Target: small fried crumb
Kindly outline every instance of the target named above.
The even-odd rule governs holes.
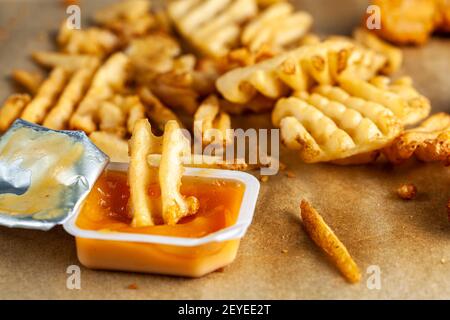
[[[264,183],[268,181],[269,180],[269,176],[265,175],[261,175],[260,177],[260,181]]]
[[[216,269],[215,272],[222,273],[223,273],[225,272],[225,268],[223,267]]]
[[[441,264],[445,264],[446,263],[446,259],[444,258],[443,258],[440,260]]]
[[[135,283],[133,283],[129,285],[128,284],[127,289],[133,290],[137,290],[138,288],[137,284]]]
[[[286,170],[287,166],[287,165],[280,161],[279,164],[279,170],[282,171]]]
[[[295,178],[296,176],[294,172],[292,171],[287,171],[286,174],[287,177],[290,178]]]
[[[288,250],[286,249],[284,249],[280,251],[284,254],[288,253]]]
[[[402,199],[407,200],[411,200],[415,198],[417,193],[417,188],[412,184],[402,184],[397,190],[397,195]]]

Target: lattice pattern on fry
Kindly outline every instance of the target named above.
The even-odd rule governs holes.
[[[241,24],[257,14],[257,5],[255,0],[180,0],[171,2],[168,8],[169,14],[180,32],[198,49],[204,54],[216,57],[224,56],[238,43],[241,30]]]
[[[231,126],[231,119],[228,114],[220,110],[219,99],[213,95],[203,101],[194,116],[194,132],[197,132],[202,138],[202,143],[205,145],[212,143],[221,145],[226,144],[232,141]]]
[[[384,63],[375,63],[379,58],[375,52],[356,47],[350,42],[339,39],[331,39],[318,44],[305,46],[279,55],[254,65],[232,70],[221,76],[216,83],[219,92],[229,101],[242,104],[251,100],[258,92],[267,97],[275,99],[284,95],[291,89],[295,91],[305,91],[315,83],[322,84],[334,84],[340,74],[347,70],[351,71],[351,75],[358,74],[366,79],[374,76],[377,70],[372,66],[377,65],[381,67]]]
[[[370,82],[355,78],[351,76],[340,77],[339,83],[341,87],[352,95],[357,96],[361,98],[379,103],[387,107],[405,124],[414,124],[428,116],[431,109],[430,101],[423,96],[413,87],[411,79],[407,77],[401,78],[391,82],[389,78],[381,76],[374,77]]]
[[[316,88],[312,94],[303,93],[287,98],[283,98],[279,100],[272,114],[272,121],[275,126],[280,127],[282,140],[287,147],[299,151],[301,159],[307,163],[330,161],[347,158],[377,150],[387,145],[399,134],[402,127],[396,118],[389,109],[377,103],[350,96],[341,88],[325,85]]]
[[[270,6],[256,17],[251,20],[243,29],[241,37],[241,44],[253,51],[257,51],[261,48],[266,45],[274,49],[279,51],[287,46],[297,42],[309,31],[313,21],[312,17],[309,13],[302,11],[295,12],[294,6],[286,2],[280,2]]]
[[[391,145],[383,149],[384,154],[390,162],[397,164],[401,163],[413,156],[424,162],[441,161],[450,166],[450,115],[446,113],[438,113],[430,117],[417,127],[412,129],[407,130],[394,140]]]
[[[183,157],[190,156],[190,147],[189,140],[185,137],[176,121],[171,120],[166,124],[163,136],[159,137],[153,135],[150,124],[147,120],[139,120],[135,125],[130,143],[130,165],[129,174],[130,196],[130,205],[133,215],[133,225],[139,227],[163,223],[171,225],[175,224],[182,218],[196,213],[199,207],[199,202],[194,196],[184,197],[180,192],[181,180],[183,173]],[[150,185],[158,182],[161,190],[161,199],[151,199],[147,193]],[[159,168],[151,166],[147,163],[147,157],[153,154],[161,154]]]

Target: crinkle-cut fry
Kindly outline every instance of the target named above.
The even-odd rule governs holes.
[[[450,164],[450,115],[446,113],[438,113],[433,115],[426,120],[418,127],[407,130],[399,136],[387,147],[383,149],[383,153],[390,162],[397,164],[401,163],[408,159],[414,155],[420,160],[425,162],[440,161],[447,165]]]
[[[23,70],[14,70],[11,75],[12,79],[22,87],[26,89],[30,94],[35,95],[37,92],[43,81],[43,77],[40,73],[36,72],[30,72]]]
[[[57,99],[59,94],[63,91],[65,85],[69,77],[69,73],[61,68],[55,68],[50,74],[48,78],[43,82],[38,91],[29,104],[25,108],[21,116],[21,118],[32,123],[41,124],[48,112],[53,106]]]
[[[126,126],[129,133],[132,133],[135,125],[137,121],[146,118],[146,112],[145,108],[140,99],[139,96],[130,96],[126,97],[123,103],[122,108],[126,113],[127,117]]]
[[[247,164],[244,159],[235,159],[231,162],[223,159],[222,157],[216,156],[210,156],[198,154],[191,154],[193,155],[183,156],[182,161],[183,165],[187,167],[198,168],[223,169],[230,170],[247,171],[253,168]],[[161,162],[161,154],[150,154],[147,158],[148,164],[152,167],[159,167]]]
[[[126,128],[126,115],[123,111],[121,107],[109,101],[103,101],[100,105],[98,111],[99,127],[101,131],[112,133],[117,135],[120,137],[124,137],[127,131]]]
[[[170,2],[168,9],[169,14],[175,25],[182,35],[195,47],[204,54],[215,57],[221,57],[226,55],[231,48],[232,45],[238,42],[240,31],[240,24],[253,16],[257,13],[257,5],[255,0],[181,0]]]
[[[15,120],[18,119],[28,103],[31,101],[31,96],[27,94],[14,94],[9,96],[0,109],[0,132],[6,131]]]
[[[321,86],[310,95],[304,92],[288,98],[284,98],[279,100],[272,114],[272,121],[275,126],[280,127],[282,141],[288,148],[299,151],[301,160],[308,163],[331,161],[343,159],[377,150],[386,146],[397,136],[402,128],[394,116],[382,106],[361,101],[353,101],[347,96],[338,101],[327,96],[334,96],[330,92],[336,91],[330,86]]]
[[[154,183],[158,183],[158,169],[148,166],[147,161],[147,155],[155,153],[162,153],[163,138],[154,136],[151,130],[151,126],[147,119],[142,119],[137,121],[134,127],[132,136],[129,142],[130,164],[128,174],[128,183],[130,187],[130,206],[133,216],[132,225],[135,227],[141,227],[154,225],[158,212],[158,208],[156,202],[152,201],[148,194],[149,186]]]
[[[211,95],[203,101],[194,116],[194,132],[198,132],[202,138],[202,144],[205,145],[212,143],[226,144],[232,142],[231,123],[230,115],[220,110],[219,100],[215,95]]]
[[[426,42],[434,29],[436,24],[436,1],[432,0],[400,0],[394,1],[376,0],[372,0],[372,4],[377,6],[380,10],[381,28],[374,30],[379,36],[391,42],[398,44],[422,44]]]
[[[352,95],[358,97],[381,104],[391,110],[396,116],[400,118],[405,125],[416,123],[428,116],[431,108],[429,100],[416,91],[411,84],[403,80],[399,82],[394,82],[390,83],[387,77],[377,77],[370,82],[355,78],[348,75],[340,77],[339,82],[341,87],[346,91]],[[378,80],[383,79],[387,81]]]
[[[57,103],[50,111],[43,123],[45,127],[56,130],[62,130],[67,128],[70,118],[79,102],[80,102],[87,90],[91,82],[94,73],[99,64],[92,64],[92,66],[80,69],[74,73],[60,97]]]
[[[256,51],[266,44],[272,47],[282,48],[297,41],[307,33],[312,24],[312,18],[310,14],[302,11],[294,12],[294,7],[286,1],[271,5],[256,17],[251,20],[244,28],[241,37],[241,43],[252,51]]]
[[[108,30],[93,27],[85,29],[79,29],[69,28],[66,22],[61,25],[57,40],[61,51],[70,54],[83,54],[94,55],[100,57],[102,57],[114,51],[120,45],[119,38],[113,33]]]
[[[399,70],[402,64],[403,60],[402,50],[382,40],[375,34],[365,29],[361,28],[357,28],[353,33],[353,36],[357,42],[368,48],[372,49],[377,52],[381,54],[387,58],[387,65],[383,68],[383,72],[387,74],[391,74]]]
[[[82,68],[88,68],[93,66],[91,65],[98,65],[99,59],[96,57],[90,55],[76,54],[71,54],[55,52],[38,51],[33,53],[32,56],[33,60],[42,66],[48,68],[63,68],[68,71],[72,72]]]
[[[151,10],[151,1],[145,0],[127,0],[112,4],[97,11],[94,17],[95,22],[101,25],[108,25],[114,23],[118,20],[122,20],[132,21],[140,18],[144,14]]]
[[[191,155],[189,140],[184,136],[182,131],[176,121],[170,120],[166,125],[164,131],[162,152],[161,155],[161,161],[159,169],[159,179],[161,191],[162,209],[162,215],[165,224],[172,225],[176,224],[181,218],[194,214],[199,210],[199,203],[198,199],[192,196],[184,197],[180,192],[181,181],[184,170],[181,157]]]
[[[300,205],[302,222],[305,230],[318,247],[322,249],[347,280],[352,283],[360,282],[361,276],[360,270],[343,243],[339,239],[317,211],[307,201],[302,200]]]
[[[128,147],[128,141],[112,133],[99,131],[95,131],[90,134],[89,137],[93,143],[109,157],[111,162],[129,162]]]
[[[139,96],[146,109],[146,113],[152,122],[156,125],[158,130],[163,131],[165,126],[168,121],[173,120],[177,121],[181,127],[182,123],[174,112],[165,106],[152,92],[149,88],[145,87],[141,87],[138,91]]]
[[[77,109],[70,120],[70,127],[73,129],[78,129],[90,133],[97,130],[96,115],[101,102],[105,101],[111,98],[115,92],[123,89],[125,85],[127,78],[129,66],[129,58],[124,54],[119,52],[113,55],[99,68],[95,74],[90,87]]]
[[[321,84],[333,84],[337,75],[346,69],[348,56],[355,46],[351,42],[345,41],[330,40],[316,45],[304,46],[297,49],[280,54],[271,59],[265,60],[254,65],[235,69],[228,72],[221,76],[216,82],[217,89],[225,98],[231,102],[243,104],[251,100],[258,92],[267,97],[274,99],[278,98],[287,92],[288,88],[298,91],[304,91],[314,82]]]

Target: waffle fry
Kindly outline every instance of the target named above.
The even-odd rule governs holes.
[[[94,144],[101,150],[106,154],[107,154],[112,162],[129,162],[128,147],[128,143],[125,139],[120,137],[113,133],[97,131],[90,133],[89,137]]]
[[[101,57],[105,56],[117,49],[120,44],[119,40],[115,34],[107,30],[94,27],[83,30],[69,28],[66,23],[63,23],[60,29],[57,40],[60,50],[65,53],[72,54],[86,54]]]
[[[47,114],[49,110],[57,100],[59,94],[62,92],[69,77],[68,72],[61,68],[55,68],[50,74],[48,79],[43,82],[35,96],[29,104],[25,108],[21,116],[21,118],[32,123],[41,124]]]
[[[219,101],[216,96],[213,95],[205,99],[196,112],[194,116],[194,132],[200,133],[203,145],[207,145],[212,143],[221,145],[229,143],[232,141],[231,126],[231,120],[228,114],[220,110]]]
[[[31,100],[31,96],[27,94],[13,94],[5,101],[3,105],[0,109],[0,132],[6,131],[15,120],[20,117],[20,115]]]
[[[96,114],[101,102],[105,101],[113,97],[114,93],[123,89],[127,78],[127,73],[129,66],[129,59],[124,53],[116,53],[109,58],[97,71],[93,78],[92,83],[88,91],[70,120],[70,128],[82,130],[89,134],[92,132],[97,131]]]
[[[168,7],[169,15],[177,28],[184,37],[197,49],[203,54],[215,57],[221,57],[226,55],[234,45],[238,43],[241,29],[240,25],[250,18],[256,15],[257,11],[257,5],[255,0],[180,0],[171,2]]]
[[[249,22],[243,29],[241,37],[241,44],[253,51],[258,51],[263,45],[268,45],[272,48],[277,49],[285,48],[289,45],[299,41],[309,30],[312,24],[313,19],[309,13],[302,11],[294,12],[294,7],[290,4],[286,2],[280,2],[270,6]]]
[[[354,31],[353,36],[356,41],[366,47],[370,48],[386,57],[386,66],[382,69],[385,74],[391,74],[399,70],[402,64],[403,59],[403,55],[401,50],[385,42],[379,38],[373,33],[361,28],[358,28]]]
[[[216,85],[219,91],[228,101],[243,104],[251,100],[258,92],[267,97],[274,99],[278,98],[284,95],[291,89],[297,91],[303,91],[310,87],[312,83],[316,82],[320,84],[334,84],[336,76],[346,69],[348,56],[354,48],[353,44],[347,41],[330,40],[317,45],[306,46],[281,54],[252,66],[234,69],[224,74],[217,80]]]
[[[32,53],[32,59],[39,64],[44,67],[53,69],[54,68],[62,68],[68,71],[73,72],[79,69],[84,68],[88,68],[99,63],[99,58],[88,55],[69,54],[56,52],[48,52],[40,51]]]
[[[70,118],[75,110],[76,107],[83,97],[87,90],[98,64],[93,64],[91,67],[83,68],[73,74],[66,87],[62,93],[57,103],[50,111],[43,122],[43,126],[56,130],[62,130],[67,128]]]
[[[132,136],[129,142],[130,164],[128,174],[128,181],[130,188],[130,208],[133,215],[132,225],[135,227],[142,227],[156,224],[158,205],[150,198],[147,193],[150,185],[158,182],[158,169],[148,166],[147,161],[148,154],[157,153],[161,153],[162,149],[163,138],[154,136],[152,133],[150,123],[146,120],[140,120],[135,125]]]
[[[299,150],[301,160],[308,163],[332,161],[369,153],[388,145],[400,132],[402,127],[397,119],[388,108],[379,104],[350,96],[340,88],[327,85],[316,87],[313,94],[301,93],[291,97],[279,100],[272,114],[272,121],[275,126],[280,127],[282,141],[290,149]]]
[[[391,145],[383,149],[383,153],[390,162],[397,164],[401,163],[415,155],[419,160],[426,162],[441,161],[450,166],[450,115],[446,113],[438,113],[430,117],[417,127],[412,129],[407,130],[394,140]]]
[[[410,124],[414,124],[428,116],[431,108],[429,100],[418,93],[413,86],[410,78],[401,78],[395,81],[391,82],[389,78],[380,76],[373,78],[370,82],[364,81],[350,76],[340,77],[339,83],[341,87],[350,94],[367,100],[379,103],[389,108],[405,125]]]
[[[14,81],[22,87],[26,89],[30,94],[35,95],[37,92],[43,81],[43,78],[41,74],[36,72],[30,72],[23,70],[14,70],[11,76]]]

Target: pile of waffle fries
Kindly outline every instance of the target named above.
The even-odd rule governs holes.
[[[94,15],[95,26],[78,30],[69,28],[66,22],[62,23],[56,40],[59,50],[55,52],[32,52],[33,60],[50,71],[46,77],[23,70],[14,70],[11,77],[27,91],[10,96],[0,110],[0,130],[4,131],[18,118],[54,129],[83,130],[114,161],[128,161],[128,141],[136,123],[143,119],[148,119],[155,134],[163,132],[167,123],[172,120],[181,127],[202,131],[203,143],[211,143],[210,129],[220,133],[224,144],[231,143],[232,139],[227,132],[234,114],[272,112],[272,124],[281,130],[282,141],[286,147],[297,151],[304,162],[332,162],[344,164],[373,162],[380,154],[396,164],[414,155],[422,161],[449,161],[449,130],[447,113],[433,116],[417,128],[404,131],[405,127],[423,121],[430,113],[430,102],[415,89],[409,77],[394,79],[388,77],[402,65],[402,50],[383,41],[375,34],[361,28],[355,30],[353,37],[333,36],[323,39],[309,31],[314,20],[309,13],[296,9],[286,1],[229,0],[169,0],[164,7],[154,9],[148,0],[125,0],[105,8]]]

